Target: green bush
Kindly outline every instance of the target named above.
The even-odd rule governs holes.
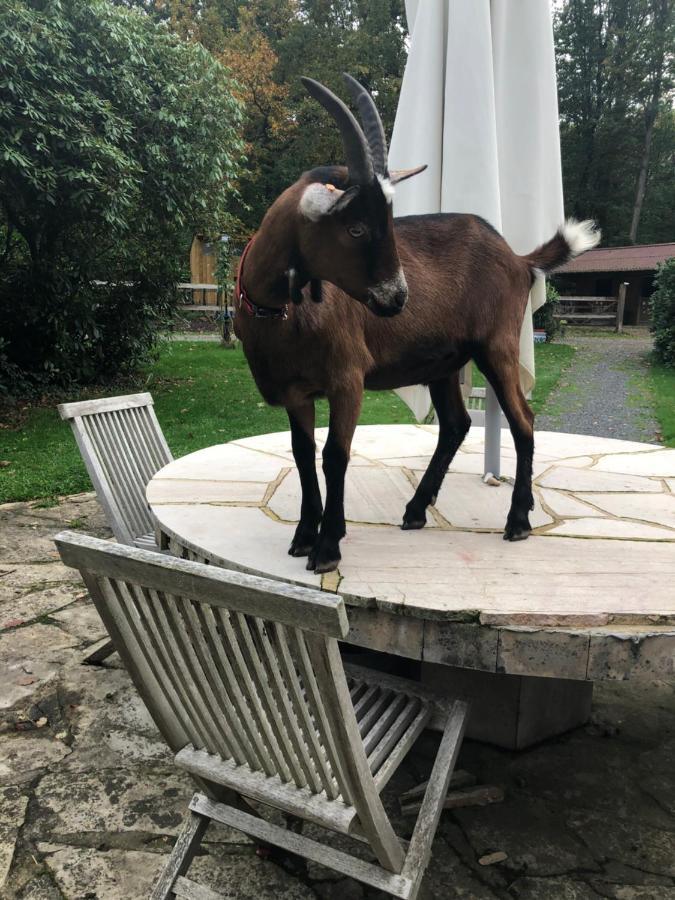
[[[17,393],[44,386],[107,381],[138,365],[150,352],[159,326],[172,314],[175,290],[195,232],[217,233],[228,228],[227,207],[242,150],[240,137],[241,107],[231,94],[229,73],[200,44],[183,42],[145,14],[104,0],[4,0],[0,13],[0,319],[2,326],[0,390]]]
[[[533,324],[535,329],[545,329],[547,342],[553,341],[554,336],[561,330],[560,320],[554,317],[558,311],[560,299],[558,292],[548,280],[546,286],[546,303],[535,312],[533,316]]]
[[[654,335],[654,346],[657,357],[664,365],[675,368],[675,258],[671,258],[659,266],[656,277],[656,289],[650,300],[652,321],[651,329]]]

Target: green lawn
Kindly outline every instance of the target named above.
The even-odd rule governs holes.
[[[257,392],[241,350],[225,350],[217,343],[173,342],[164,344],[157,362],[135,384],[105,391],[88,391],[60,400],[70,400],[150,389],[155,400],[157,415],[175,456],[180,456],[196,449],[240,437],[287,429],[285,410],[266,406]],[[52,403],[23,410],[22,428],[0,427],[0,460],[8,464],[0,468],[0,502],[34,499],[49,500],[57,496],[87,490],[91,487],[69,427],[61,421]],[[565,345],[536,345],[537,381],[532,407],[538,411],[575,351]],[[413,422],[412,414],[397,396],[389,392],[366,392],[360,421],[364,424]],[[322,400],[318,405],[317,425],[327,425],[327,404]]]
[[[664,444],[669,447],[675,447],[675,368],[668,368],[655,362],[651,367],[651,378],[653,389],[656,418],[660,425]]]
[[[557,383],[564,369],[568,367],[571,362],[575,352],[574,347],[564,344],[545,343],[535,345],[535,358],[536,382],[530,404],[535,414],[542,412],[547,398]],[[476,387],[485,385],[485,380],[474,364],[473,371],[473,383]]]

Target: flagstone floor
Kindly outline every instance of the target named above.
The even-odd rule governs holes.
[[[102,627],[76,574],[60,565],[51,537],[65,526],[106,537],[108,533],[94,496],[90,494],[67,498],[51,509],[24,502],[0,506],[0,897],[11,900],[131,900],[144,897],[172,843],[192,788],[187,778],[172,767],[171,760],[115,655],[102,668],[79,665],[85,647],[102,635]],[[586,900],[600,896],[625,900],[675,900],[675,691],[673,685],[655,680],[597,684],[592,724],[519,754],[466,741],[459,762],[483,783],[502,785],[507,796],[503,804],[444,812],[426,882],[432,897]],[[240,835],[223,829],[212,832],[194,868],[200,879],[229,898],[309,898],[349,900],[377,895],[316,865],[295,874],[257,857],[251,844]],[[386,803],[394,810],[396,795],[428,773],[435,739],[423,739],[387,792]],[[478,860],[496,850],[507,854],[503,862],[484,868]],[[412,823],[397,819],[397,826],[404,835]]]

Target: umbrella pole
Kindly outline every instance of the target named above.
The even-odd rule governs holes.
[[[501,429],[501,408],[492,387],[488,384],[486,387],[485,412],[484,455],[484,474],[490,473],[496,477],[500,477],[500,451]]]

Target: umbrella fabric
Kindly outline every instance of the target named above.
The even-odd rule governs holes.
[[[481,215],[502,233],[516,253],[525,254],[551,237],[563,220],[563,205],[555,66],[550,4],[539,0],[405,0],[411,41],[389,153],[391,169],[429,163],[426,172],[397,186],[394,207],[396,216],[437,212],[463,212]],[[521,382],[526,393],[535,384],[532,313],[545,302],[545,281],[539,278],[533,287],[521,334],[520,354]],[[398,392],[420,420],[431,410],[428,389],[414,386]]]

